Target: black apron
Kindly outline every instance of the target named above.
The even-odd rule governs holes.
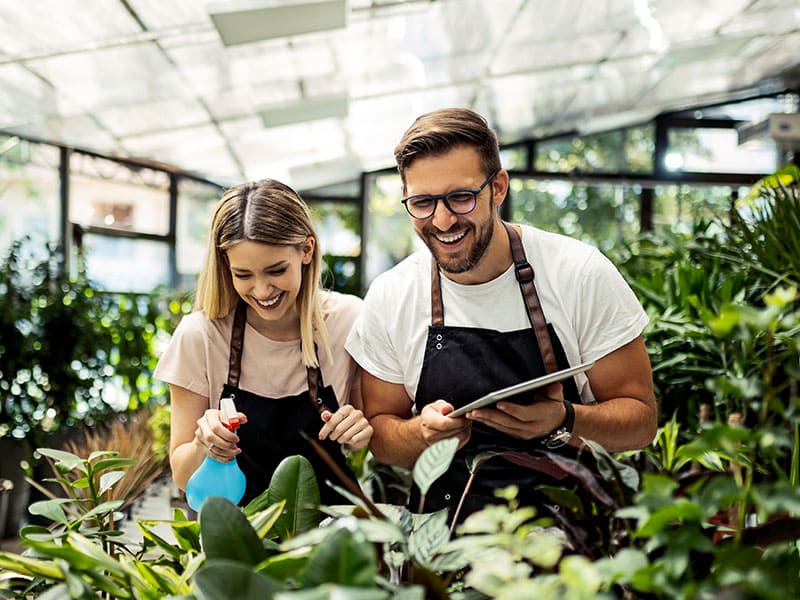
[[[444,399],[458,408],[489,392],[558,370],[569,366],[562,346],[553,328],[545,320],[533,282],[534,272],[527,259],[519,236],[511,226],[504,222],[510,241],[516,274],[532,328],[508,332],[478,328],[445,326],[438,264],[432,259],[432,279],[431,283],[432,323],[429,328],[424,359],[416,396],[417,411],[438,399]],[[451,516],[463,493],[469,477],[467,458],[488,450],[528,451],[537,449],[537,441],[516,439],[478,422],[473,422],[471,437],[467,444],[457,452],[450,469],[434,483],[425,498],[424,512],[450,508]],[[518,486],[520,503],[524,506],[544,506],[548,503],[536,489],[541,484],[558,485],[559,479],[515,465],[500,457],[494,457],[480,467],[459,514],[459,521],[488,504],[505,503],[493,495],[494,490],[513,484]],[[580,398],[574,381],[571,377],[563,382],[565,399],[579,404]],[[408,507],[414,512],[419,509],[419,492],[414,485]],[[525,393],[509,398],[509,402],[530,403],[532,394]],[[575,449],[566,446],[556,451],[575,457]]]
[[[355,476],[347,465],[339,443],[328,439],[318,441],[317,436],[324,423],[319,415],[325,409],[335,413],[339,407],[335,393],[331,386],[324,386],[320,369],[307,367],[309,389],[301,394],[276,399],[264,397],[238,388],[241,371],[241,364],[247,305],[241,301],[237,306],[231,336],[228,381],[224,386],[221,397],[233,397],[237,410],[246,414],[249,420],[238,430],[240,453],[237,460],[246,477],[247,483],[245,494],[240,504],[245,505],[268,488],[273,472],[284,458],[298,454],[308,459],[313,466],[319,487],[322,505],[352,503],[325,484],[326,479],[340,486],[344,485],[307,441],[298,433],[302,431],[320,443],[346,475],[355,480]]]

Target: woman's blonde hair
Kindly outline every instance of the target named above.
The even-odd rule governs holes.
[[[328,357],[332,359],[328,337],[320,306],[319,294],[322,268],[322,257],[308,207],[293,188],[275,180],[265,179],[260,181],[241,184],[226,191],[219,202],[213,218],[205,266],[199,277],[195,308],[203,311],[209,320],[224,317],[233,311],[240,299],[234,287],[227,256],[227,250],[243,240],[272,245],[291,246],[301,250],[310,236],[315,241],[311,262],[302,266],[302,280],[296,302],[300,323],[302,356],[304,365],[315,367],[319,365],[315,347],[314,333]]]

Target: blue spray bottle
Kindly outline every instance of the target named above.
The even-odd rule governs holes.
[[[207,455],[202,464],[191,476],[187,483],[186,496],[189,506],[195,511],[199,512],[202,505],[206,498],[213,496],[222,496],[237,505],[245,493],[246,479],[238,464],[236,457],[229,462],[220,462]],[[220,399],[220,408],[223,425],[231,431],[235,433],[239,426],[239,420],[232,397]]]

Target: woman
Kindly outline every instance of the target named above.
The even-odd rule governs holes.
[[[214,215],[205,267],[199,279],[194,312],[182,319],[160,360],[154,376],[169,384],[171,395],[170,462],[174,481],[182,489],[207,455],[223,463],[236,458],[248,481],[243,504],[267,489],[274,468],[287,456],[301,453],[314,465],[323,504],[342,503],[342,498],[323,482],[340,482],[299,432],[315,437],[349,476],[341,447],[353,450],[367,446],[373,430],[362,414],[359,369],[344,349],[344,340],[362,304],[358,297],[320,290],[321,254],[307,206],[292,188],[270,179],[236,186],[224,194]],[[233,396],[242,427],[235,433],[226,429],[220,419],[219,398]]]

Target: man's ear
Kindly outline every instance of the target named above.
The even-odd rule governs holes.
[[[508,172],[502,168],[495,176],[490,184],[492,185],[493,197],[493,201],[496,207],[498,207],[503,203],[507,196],[510,178]]]

